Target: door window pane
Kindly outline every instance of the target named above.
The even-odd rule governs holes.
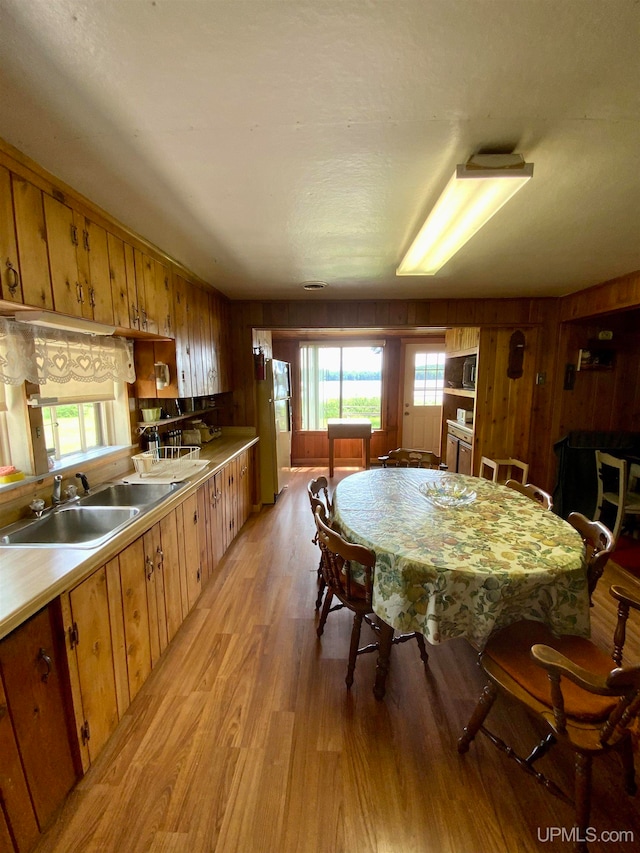
[[[426,352],[424,353],[416,353],[414,372],[414,389],[413,400],[414,406],[438,406],[442,405],[444,378],[445,352]]]

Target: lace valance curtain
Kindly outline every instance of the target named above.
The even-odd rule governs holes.
[[[117,337],[95,336],[27,325],[0,316],[0,384],[18,385],[25,381],[40,385],[48,383],[66,384],[71,382],[96,383],[109,381],[134,383],[135,377],[132,342]]]

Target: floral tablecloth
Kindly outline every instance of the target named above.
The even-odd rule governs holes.
[[[347,539],[374,549],[376,556],[373,603],[375,613],[399,631],[420,631],[432,643],[463,636],[475,647],[482,650],[492,631],[523,618],[546,623],[555,634],[590,635],[589,602],[583,544],[578,533],[567,522],[520,493],[484,479],[421,469],[375,469],[354,474],[341,481],[335,489],[335,522]],[[426,481],[450,476],[477,492],[475,500],[466,505],[443,509],[431,504],[419,489]]]

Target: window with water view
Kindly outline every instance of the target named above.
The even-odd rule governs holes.
[[[302,418],[302,430],[325,430],[329,418],[351,419],[364,418],[371,420],[373,430],[381,427],[383,346],[377,345],[329,345],[307,344],[300,347]]]

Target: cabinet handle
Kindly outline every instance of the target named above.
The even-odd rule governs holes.
[[[152,559],[148,556],[147,556],[145,560],[146,564],[148,568],[147,575],[147,579],[150,580],[153,574],[154,568],[154,564]]]
[[[156,567],[158,570],[162,570],[163,566],[164,556],[163,550],[162,550],[161,546],[157,546],[156,553],[158,560]]]
[[[8,285],[9,292],[13,296],[19,288],[20,282],[19,276],[17,271],[8,258],[6,264],[8,275],[10,278]]]
[[[88,233],[87,229],[83,230],[83,244],[84,248],[86,251],[90,251],[89,233]]]
[[[147,313],[145,309],[141,309],[142,321],[142,326],[144,330],[146,330],[148,325]]]
[[[139,314],[137,305],[132,302],[131,307],[132,321],[135,326],[139,326]]]
[[[75,224],[71,224],[70,228],[71,236],[71,241],[74,246],[78,246],[78,241],[77,228]]]
[[[95,288],[91,287],[89,289],[89,299],[91,307],[95,308],[96,303],[95,298]]]
[[[194,511],[193,519],[193,523],[196,524],[198,523],[198,512],[196,511]]]
[[[46,683],[53,669],[53,665],[51,657],[47,654],[45,648],[40,648],[38,654],[38,661],[43,661],[46,666],[46,671],[41,675],[41,680]]]

